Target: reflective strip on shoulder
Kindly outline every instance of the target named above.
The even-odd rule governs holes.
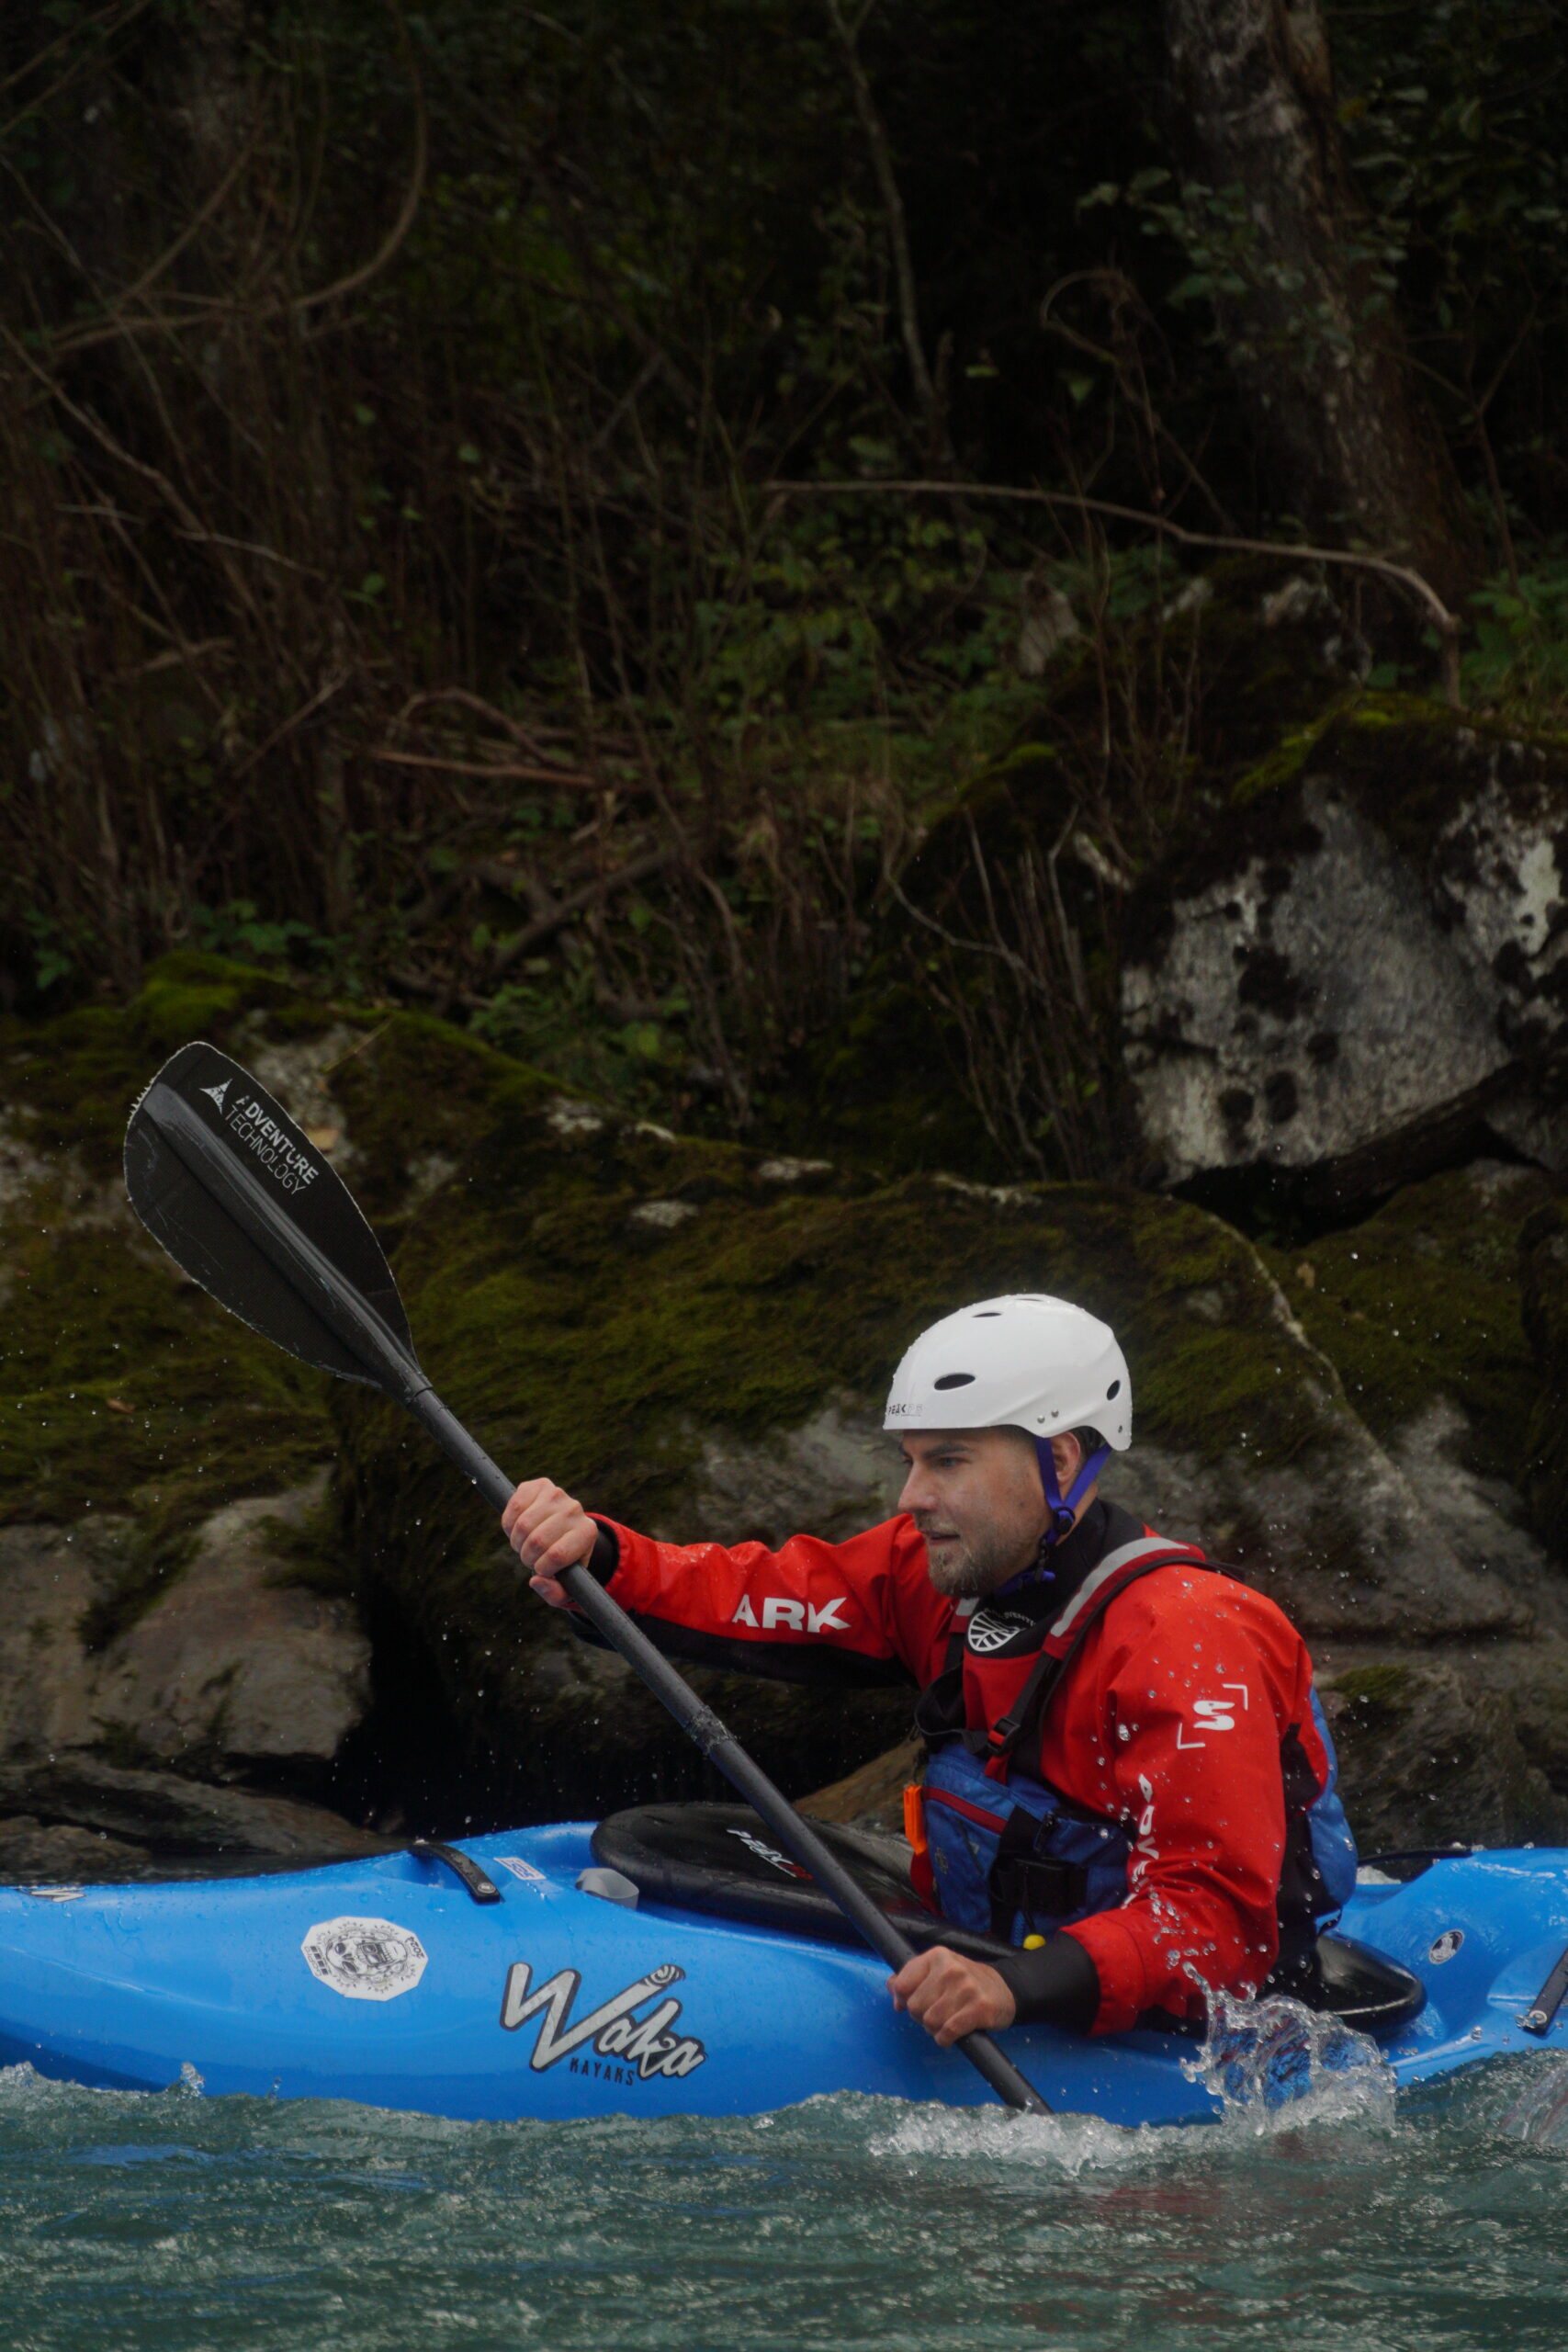
[[[1180,1565],[1185,1561],[1206,1568],[1209,1564],[1195,1547],[1173,1544],[1160,1537],[1140,1539],[1108,1555],[1078,1589],[1062,1615],[1051,1625],[1047,1638],[1053,1642],[1070,1635],[1087,1613],[1091,1612],[1108,1586],[1132,1570],[1155,1562]]]

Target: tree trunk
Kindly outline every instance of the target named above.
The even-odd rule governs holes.
[[[1475,582],[1480,547],[1438,424],[1412,373],[1402,330],[1370,247],[1372,220],[1350,170],[1336,114],[1329,50],[1318,0],[1164,0],[1165,28],[1182,133],[1194,169],[1213,191],[1240,194],[1247,232],[1238,271],[1246,290],[1217,297],[1220,322],[1252,418],[1277,505],[1317,534],[1334,534],[1414,565],[1451,605]]]

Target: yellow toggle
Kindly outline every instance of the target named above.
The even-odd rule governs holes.
[[[1046,1939],[1043,1936],[1037,1934],[1032,1934],[1026,1937],[1023,1940],[1022,1949],[1031,1950],[1043,1948]]]

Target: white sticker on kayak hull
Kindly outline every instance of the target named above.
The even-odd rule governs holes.
[[[515,1879],[537,1891],[543,1891],[548,1883],[545,1873],[524,1858],[509,1855],[499,1855],[493,1858],[497,1865],[508,1871]]]
[[[299,1947],[313,1975],[335,1992],[353,1999],[387,2001],[412,1989],[420,1981],[427,1962],[427,1953],[416,1934],[384,1918],[343,1917],[312,1926]]]

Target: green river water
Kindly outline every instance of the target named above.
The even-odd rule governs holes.
[[[795,2346],[933,2352],[1040,2346],[1155,2351],[1423,2352],[1568,2346],[1568,2057],[1505,2062],[1394,2099],[1377,2069],[1325,2085],[1285,2116],[1242,2109],[1212,2130],[1124,2132],[1081,2119],[1020,2120],[843,2096],[743,2120],[474,2125],[344,2106],[91,2091],[43,2082],[25,2067],[0,2072],[0,2334],[5,2352],[406,2352],[462,2346],[793,2352]]]

